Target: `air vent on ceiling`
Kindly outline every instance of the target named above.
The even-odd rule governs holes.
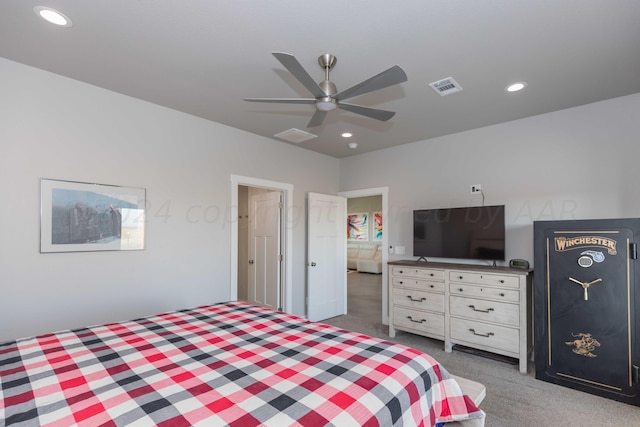
[[[295,128],[287,130],[274,135],[276,137],[292,143],[300,143],[317,137],[318,136]]]
[[[452,94],[458,92],[462,91],[464,89],[451,77],[446,78],[429,84],[440,96],[444,96]]]

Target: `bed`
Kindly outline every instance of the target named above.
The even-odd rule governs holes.
[[[231,302],[169,312],[128,321],[57,332],[0,344],[0,422],[7,426],[269,426],[432,426],[455,421],[467,422],[474,427],[484,425],[484,414],[461,389],[448,372],[431,357],[414,349],[242,302]]]

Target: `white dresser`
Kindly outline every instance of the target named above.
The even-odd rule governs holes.
[[[393,308],[393,325],[399,329],[442,340],[445,340],[445,283],[444,270],[398,266],[390,269],[390,298]]]
[[[389,290],[390,294],[389,331],[391,337],[395,337],[396,329],[434,338],[444,341],[445,351],[451,352],[453,345],[457,344],[519,359],[520,372],[526,373],[532,347],[531,319],[532,313],[532,289],[531,270],[498,267],[407,261],[389,262]]]

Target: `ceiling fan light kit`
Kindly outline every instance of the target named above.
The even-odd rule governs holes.
[[[337,107],[337,103],[333,98],[329,97],[325,97],[316,100],[316,108],[319,110],[327,112],[330,111],[335,110]]]
[[[407,81],[406,73],[397,65],[390,68],[339,93],[334,83],[329,80],[329,73],[337,62],[337,58],[330,54],[321,55],[318,59],[318,63],[325,72],[325,79],[317,84],[292,54],[278,52],[273,52],[274,56],[315,98],[245,98],[244,101],[257,102],[307,104],[312,104],[316,105],[316,111],[306,127],[313,127],[321,125],[327,113],[338,108],[381,121],[386,121],[395,115],[395,112],[372,108],[354,104],[349,104],[341,101]]]

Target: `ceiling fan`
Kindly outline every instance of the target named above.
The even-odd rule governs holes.
[[[316,110],[307,126],[314,127],[321,125],[327,113],[337,108],[345,110],[381,121],[386,121],[394,116],[395,112],[342,102],[347,99],[407,81],[407,77],[402,68],[396,65],[339,93],[334,83],[329,80],[329,72],[335,66],[337,59],[334,55],[328,54],[321,55],[318,59],[318,64],[325,70],[325,80],[317,84],[292,54],[273,51],[273,55],[315,98],[245,98],[244,101],[259,102],[305,104],[315,104]]]

